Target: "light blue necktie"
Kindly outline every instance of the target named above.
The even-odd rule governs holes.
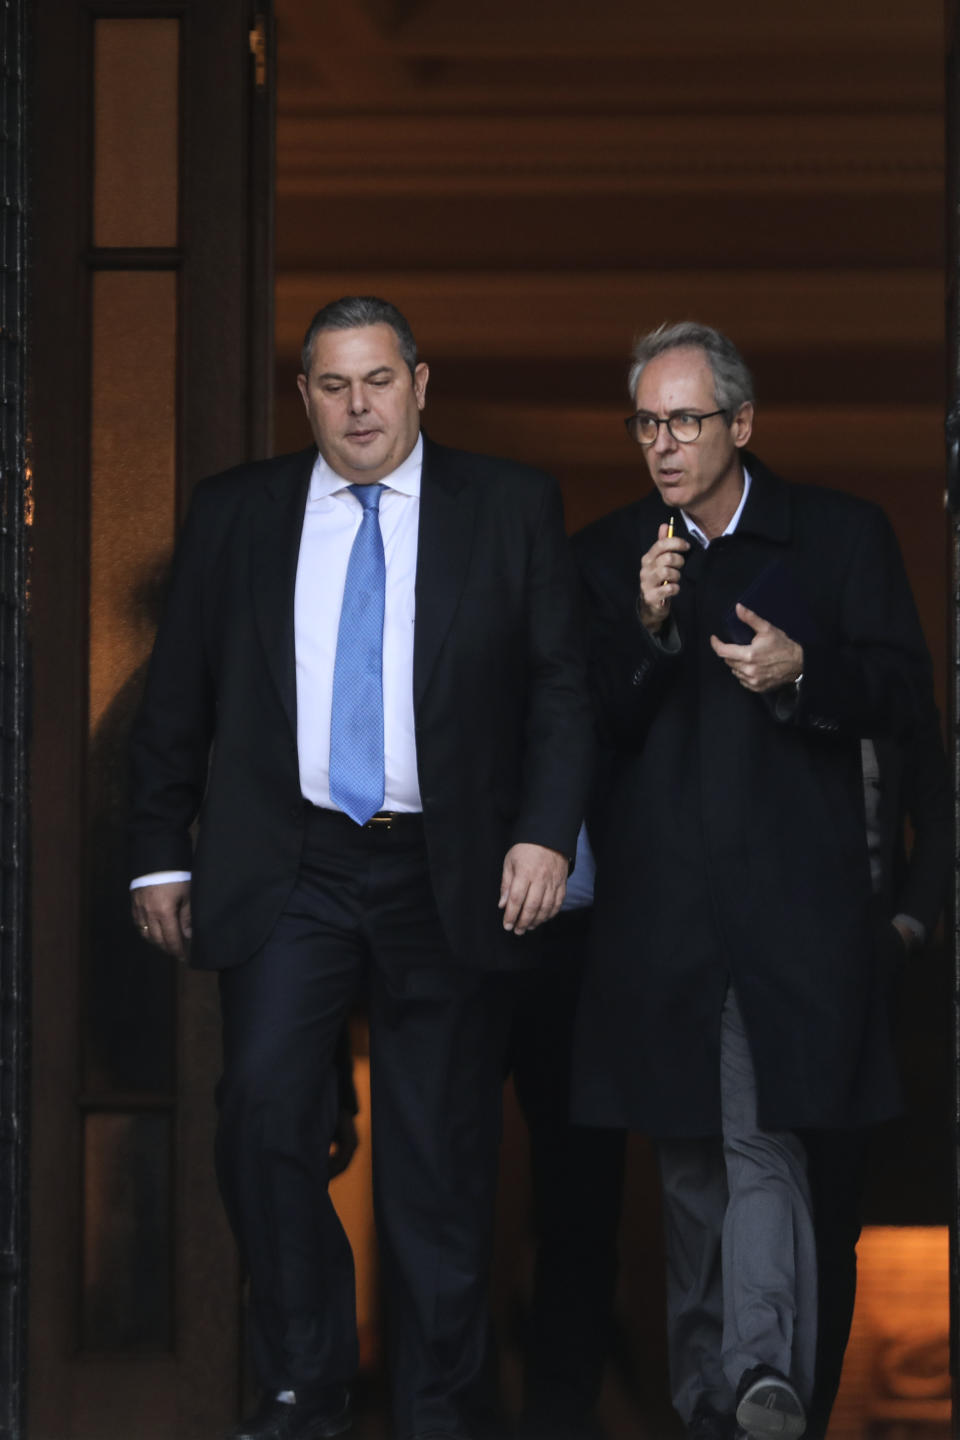
[[[349,486],[363,508],[363,516],[349,556],[340,618],[333,681],[329,778],[331,800],[357,823],[363,826],[381,808],[384,796],[384,748],[382,670],[383,628],[385,596],[385,559],[379,520],[379,504],[383,486],[376,484]]]

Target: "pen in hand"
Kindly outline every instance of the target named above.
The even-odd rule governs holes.
[[[667,534],[665,538],[669,539],[674,538],[675,530],[675,516],[671,514],[667,523]],[[661,581],[661,589],[669,584],[668,580]],[[661,608],[666,604],[665,600],[658,601]]]

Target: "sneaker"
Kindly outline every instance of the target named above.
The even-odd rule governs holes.
[[[770,1366],[760,1365],[745,1372],[741,1379],[737,1393],[736,1421],[748,1437],[755,1437],[759,1440],[797,1440],[806,1430],[806,1417],[803,1405],[794,1387],[785,1376]]]

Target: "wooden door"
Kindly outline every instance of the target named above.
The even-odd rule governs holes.
[[[33,975],[29,1433],[33,1440],[97,1440],[122,1434],[144,1440],[184,1440],[218,1433],[236,1413],[240,1385],[239,1276],[212,1177],[213,1089],[220,1060],[215,980],[184,973],[142,943],[128,922],[123,829],[126,787],[125,747],[177,527],[194,482],[204,474],[267,451],[272,381],[272,13],[268,0],[174,0],[170,3],[83,3],[79,0],[39,0],[35,7],[35,173],[30,397],[36,510],[31,586],[34,683],[32,745]]]

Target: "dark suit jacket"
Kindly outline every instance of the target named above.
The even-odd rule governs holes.
[[[593,829],[598,863],[592,958],[582,1005],[579,1118],[667,1135],[717,1133],[720,1012],[731,979],[737,990],[757,1071],[760,1123],[771,1129],[851,1125],[892,1113],[899,1101],[878,972],[864,815],[859,736],[907,733],[916,721],[919,696],[930,693],[929,661],[895,539],[879,507],[836,492],[786,484],[748,456],[753,485],[737,531],[703,550],[693,542],[672,611],[680,647],[670,654],[638,623],[636,607],[638,565],[669,513],[656,492],[590,527],[574,540],[592,616],[592,682],[610,765]],[[774,558],[787,565],[818,633],[806,647],[799,705],[791,692],[761,697],[744,690],[709,646],[709,636],[724,633],[724,616]]]
[[[526,466],[443,448],[425,439],[420,509],[413,680],[418,768],[432,883],[445,932],[458,962],[486,969],[530,962],[536,945],[503,933],[497,903],[503,855],[517,841],[536,842],[572,856],[588,778],[592,730],[582,664],[575,581],[556,482]],[[132,874],[193,868],[193,964],[219,969],[242,962],[266,940],[295,881],[308,809],[300,793],[297,750],[293,600],[300,534],[315,450],[233,469],[198,485],[179,545],[165,617],[160,627],[133,741]],[[199,811],[199,838],[194,855],[189,830]]]

